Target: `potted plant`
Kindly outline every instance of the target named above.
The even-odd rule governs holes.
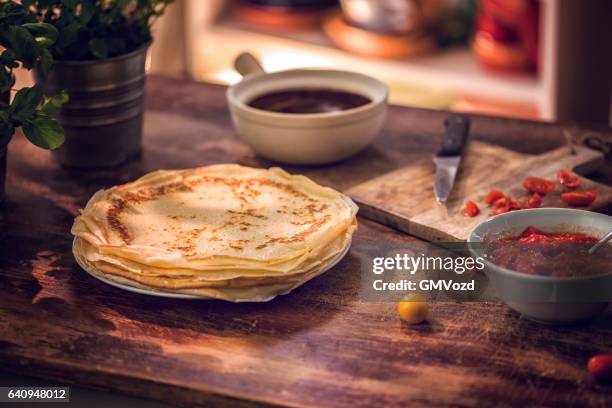
[[[54,153],[61,164],[73,167],[104,167],[118,165],[139,154],[141,150],[142,126],[144,107],[145,64],[147,50],[152,41],[151,27],[155,19],[163,13],[172,0],[21,0],[35,16],[38,21],[52,25],[58,32],[57,41],[48,49],[55,60],[47,78],[35,71],[37,81],[43,85],[47,95],[55,95],[59,90],[66,89],[71,100],[62,108],[59,118],[65,130],[67,142]]]
[[[44,98],[41,86],[25,87],[17,91],[11,102],[10,95],[15,82],[13,69],[20,67],[30,70],[36,66],[42,78],[46,75],[52,63],[52,57],[48,48],[53,45],[57,37],[57,30],[49,24],[38,22],[23,5],[12,1],[1,1],[0,6],[0,45],[4,49],[0,55],[0,201],[4,199],[6,169],[7,147],[17,128],[21,128],[27,139],[37,146],[47,149],[55,149],[63,143],[64,137],[63,130],[56,117],[62,104],[68,100],[65,92],[60,92],[51,98]]]

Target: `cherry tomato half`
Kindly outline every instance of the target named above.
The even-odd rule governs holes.
[[[527,199],[524,205],[524,208],[537,208],[541,207],[542,203],[542,198],[539,194],[535,193],[534,193]]]
[[[588,362],[587,368],[589,372],[595,380],[600,381],[612,381],[612,354],[602,354],[591,357]]]
[[[527,177],[523,182],[524,188],[533,193],[537,193],[541,195],[545,195],[555,190],[556,186],[554,182],[543,178],[535,177]]]
[[[489,191],[485,199],[485,203],[489,205],[491,205],[497,201],[498,200],[504,197],[504,193],[498,190],[492,189],[494,190]]]
[[[505,196],[500,198],[493,203],[494,210],[489,213],[489,215],[497,215],[511,211],[516,210],[522,209],[521,205],[518,201],[513,199],[509,196]]]
[[[500,207],[499,207],[490,212],[489,215],[493,216],[497,215],[511,211],[510,206],[508,205]]]
[[[576,174],[566,169],[562,169],[557,173],[557,177],[560,184],[570,189],[578,188],[581,184],[581,181]]]
[[[471,200],[466,200],[464,206],[465,204],[465,207],[463,211],[463,214],[467,217],[473,217],[479,214],[480,210],[476,203],[475,203]]]
[[[510,210],[517,210],[522,209],[522,208],[521,204],[517,201],[509,197],[508,205]]]
[[[498,199],[493,202],[493,207],[498,208],[509,207],[509,204],[511,199],[509,196],[505,196]]]
[[[571,206],[575,206],[580,207],[587,206],[591,204],[595,201],[597,197],[597,193],[592,191],[574,191],[572,192],[568,192],[561,194],[561,200]]]

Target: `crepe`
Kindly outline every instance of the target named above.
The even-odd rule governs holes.
[[[114,282],[120,285],[125,285],[151,292],[159,292],[217,299],[235,302],[259,302],[268,301],[279,295],[286,294],[324,272],[341,258],[348,247],[342,253],[324,261],[320,267],[303,274],[291,275],[291,279],[279,280],[270,280],[251,282],[247,285],[241,285],[237,286],[231,285],[211,287],[194,287],[170,288],[166,285],[157,286],[131,279],[118,270],[101,270],[90,264],[75,251],[75,255],[81,265],[86,265],[86,269],[94,275],[108,281]],[[75,244],[79,244],[77,239]]]
[[[75,254],[95,272],[160,290],[191,290],[209,288],[241,289],[250,288],[270,288],[266,293],[279,292],[320,273],[333,258],[347,249],[356,226],[356,206],[348,197],[332,189],[320,186],[304,176],[293,176],[278,168],[258,169],[234,165],[215,165],[195,169],[153,172],[133,182],[97,192],[74,222],[72,232],[77,239],[74,248]]]
[[[211,270],[182,269],[178,268],[159,268],[111,257],[100,256],[90,244],[77,237],[74,246],[74,251],[91,266],[100,271],[123,276],[152,286],[178,288],[197,287],[232,286],[247,286],[257,283],[278,281],[294,275],[300,275],[320,266],[329,259],[344,251],[349,244],[353,232],[356,227],[355,222],[343,235],[329,245],[323,253],[319,253],[317,259],[307,263],[306,267],[293,270],[288,273],[281,274],[263,270],[231,268],[227,269]],[[168,282],[163,284],[158,282]]]
[[[286,294],[324,272],[327,267],[335,262],[333,259],[327,262],[326,268],[315,271],[298,281],[294,281],[280,282],[271,284],[251,286],[235,288],[231,287],[209,288],[165,289],[161,289],[141,284],[124,277],[93,270],[89,270],[94,274],[104,279],[121,285],[125,285],[148,291],[185,295],[201,298],[211,298],[234,302],[263,302],[271,300],[277,296]]]

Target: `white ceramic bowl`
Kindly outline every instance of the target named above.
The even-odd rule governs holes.
[[[387,107],[388,89],[383,83],[373,78],[362,74],[344,71],[317,69],[301,69],[272,73],[257,72],[247,76],[240,82],[230,87],[227,92],[227,98],[233,122],[240,137],[260,155],[272,160],[290,164],[309,165],[330,163],[344,159],[358,152],[370,144],[379,133],[383,125]],[[307,88],[322,88],[347,91],[363,95],[372,101],[367,104],[356,108],[338,112],[311,114],[297,114],[279,113],[252,108],[247,104],[257,97],[270,92],[283,90]]]
[[[485,272],[494,285],[497,293],[511,308],[531,319],[547,323],[563,323],[581,320],[591,317],[606,308],[612,298],[612,264],[608,274],[580,277],[559,277],[535,276],[507,269],[489,262],[484,258]],[[486,220],[479,224],[470,234],[468,245],[473,257],[480,257],[484,255],[482,244],[492,237],[514,234],[519,234],[525,227],[532,226],[545,230],[552,230],[562,228],[588,233],[601,237],[612,229],[612,217],[603,214],[580,210],[556,208],[543,208],[509,212]],[[527,301],[535,298],[539,301]]]

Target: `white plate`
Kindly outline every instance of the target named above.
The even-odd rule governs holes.
[[[98,273],[94,270],[89,268],[76,252],[75,249],[77,238],[75,237],[73,241],[73,254],[77,263],[82,269],[95,278],[109,285],[128,291],[141,294],[162,297],[180,299],[218,299],[210,296],[168,292],[147,287],[142,285],[138,285],[126,279],[122,279],[118,277],[116,281],[107,278]],[[247,302],[265,302],[273,299],[277,296],[287,294],[301,285],[331,269],[342,260],[350,248],[352,242],[349,242],[345,249],[334,258],[330,264],[316,275],[285,292],[277,294],[267,298],[251,300],[247,299],[243,299],[235,301],[236,303]]]

